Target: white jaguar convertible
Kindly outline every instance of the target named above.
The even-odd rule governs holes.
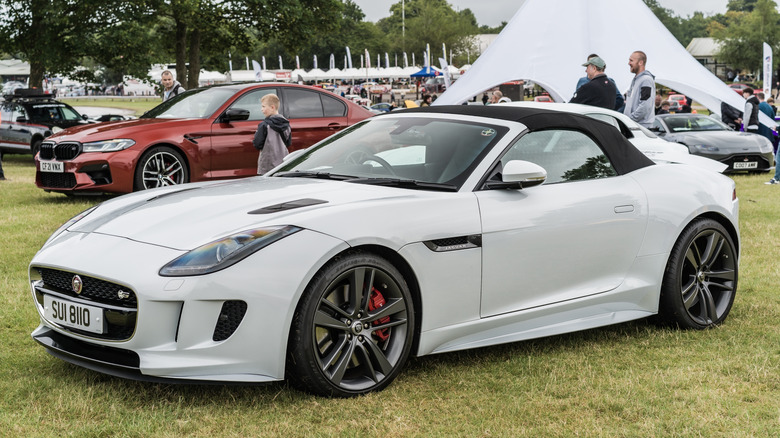
[[[264,177],[170,186],[114,198],[78,215],[55,232],[29,264],[30,287],[41,325],[31,334],[52,356],[107,374],[142,380],[177,382],[268,382],[289,378],[296,386],[317,394],[346,397],[379,390],[390,384],[410,357],[519,341],[651,317],[685,329],[706,329],[725,321],[737,291],[739,246],[738,201],[734,182],[721,174],[685,164],[655,164],[628,142],[614,126],[586,116],[560,111],[495,105],[491,106],[442,106],[393,112],[364,121],[294,155]]]

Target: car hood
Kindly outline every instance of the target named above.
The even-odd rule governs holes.
[[[727,169],[728,165],[712,159],[696,155],[689,154],[687,147],[685,145],[674,143],[658,138],[633,138],[630,142],[645,155],[658,164],[684,164],[691,165],[719,173],[721,173]]]
[[[99,233],[181,250],[189,250],[236,232],[264,226],[293,225],[321,232],[346,240],[358,235],[375,235],[378,228],[386,231],[382,234],[395,235],[399,246],[408,242],[408,237],[398,238],[399,232],[391,233],[386,230],[410,230],[421,235],[434,235],[443,233],[440,221],[434,219],[449,207],[463,212],[471,208],[476,212],[476,201],[473,194],[446,193],[394,188],[336,181],[317,180],[304,178],[254,177],[234,181],[187,184],[125,195],[103,203],[97,209],[69,228],[70,232]],[[463,232],[473,232],[479,225],[476,213],[467,220],[453,215],[454,229],[461,228],[456,224],[465,220],[470,226],[463,226]],[[448,223],[451,235],[453,227]]]
[[[86,124],[66,129],[50,137],[50,139],[58,141],[73,141],[86,142],[106,140],[120,138],[128,138],[132,139],[140,133],[147,133],[151,130],[157,129],[166,130],[172,130],[180,127],[194,125],[202,126],[206,122],[202,119],[172,119],[146,118],[121,121]]]
[[[723,153],[754,152],[759,152],[762,145],[768,142],[764,137],[756,134],[733,131],[704,131],[700,132],[692,132],[666,135],[666,140],[683,143],[690,146],[695,145],[702,145],[715,146]]]

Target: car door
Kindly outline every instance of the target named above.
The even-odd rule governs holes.
[[[278,87],[254,88],[244,93],[230,105],[228,109],[241,109],[249,111],[248,120],[232,121],[217,120],[212,126],[211,151],[211,168],[209,173],[211,178],[232,178],[257,174],[259,151],[253,147],[253,140],[259,124],[265,117],[262,112],[260,99],[266,94],[279,94]]]
[[[30,118],[23,106],[16,103],[10,103],[10,116],[7,124],[8,128],[5,133],[6,142],[11,145],[21,149],[29,151],[32,138],[32,131],[30,127]]]
[[[8,135],[11,125],[11,102],[0,102],[0,146],[5,146],[9,144]]]
[[[523,190],[495,190],[478,192],[477,196],[482,217],[483,274],[481,316],[486,317],[579,298],[608,291],[619,286],[632,266],[643,239],[647,222],[647,204],[644,192],[630,176],[618,176],[598,145],[589,136],[577,131],[550,130],[528,133],[519,139],[502,158],[502,164],[519,159],[533,162],[547,169],[548,179],[543,185]]]
[[[308,147],[317,142],[348,126],[348,110],[346,104],[331,94],[311,89],[295,87],[282,87],[282,100],[283,114],[290,120],[292,132],[292,141],[289,150],[292,151]]]

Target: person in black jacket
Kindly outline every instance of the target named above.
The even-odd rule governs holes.
[[[730,105],[725,102],[721,102],[721,118],[722,122],[726,124],[730,127],[735,130],[739,130],[740,126],[738,120],[742,118],[742,112]]]
[[[614,83],[608,79],[604,72],[606,65],[602,58],[598,57],[592,57],[583,64],[586,68],[586,72],[587,76],[590,80],[579,88],[575,93],[570,102],[596,106],[608,109],[614,109],[616,100],[616,88]]]
[[[754,90],[751,88],[745,88],[743,91],[743,96],[746,100],[744,113],[744,117],[736,121],[742,123],[744,131],[756,133],[758,132],[758,108],[759,102],[756,96],[754,96]]]

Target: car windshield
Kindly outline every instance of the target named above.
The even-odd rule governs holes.
[[[664,122],[672,133],[699,131],[715,131],[728,130],[727,126],[720,122],[710,117],[704,116],[672,116],[670,117],[665,117]]]
[[[213,87],[189,90],[175,97],[160,104],[143,115],[142,118],[198,118],[202,119],[210,117],[225,101],[236,94],[236,90],[232,88]]]
[[[29,109],[29,114],[31,121],[42,123],[51,122],[76,121],[82,120],[82,116],[73,109],[66,105],[61,103],[46,103],[44,104],[33,104]]]
[[[508,131],[506,127],[426,117],[411,117],[393,118],[381,116],[356,125],[341,133],[330,137],[281,167],[273,176],[325,178],[372,184],[394,185],[410,188],[458,190],[490,148]]]

